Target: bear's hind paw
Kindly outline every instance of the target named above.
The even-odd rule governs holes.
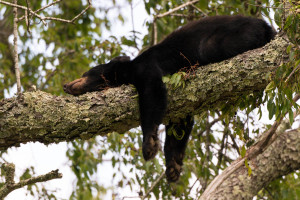
[[[154,158],[158,152],[159,149],[161,149],[161,147],[159,139],[156,137],[157,138],[151,137],[150,137],[144,141],[143,144],[142,148],[143,156],[146,161],[150,160]]]
[[[167,166],[166,173],[167,181],[170,182],[175,182],[179,179],[181,171],[182,171],[182,169],[181,165],[178,164],[174,161],[173,161]]]

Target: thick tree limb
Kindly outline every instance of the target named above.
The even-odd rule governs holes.
[[[299,130],[292,130],[278,135],[278,137],[265,151],[250,160],[249,165],[253,171],[249,177],[248,170],[244,165],[239,165],[239,164],[241,160],[239,159],[233,162],[221,175],[215,178],[222,178],[222,176],[227,176],[218,187],[212,190],[208,190],[201,196],[200,200],[214,200],[237,199],[250,200],[266,185],[273,180],[282,176],[290,173],[300,168],[300,134]],[[228,177],[226,173],[230,173]]]
[[[76,138],[80,138],[87,139],[96,135],[104,135],[110,132],[116,131],[122,133],[139,125],[139,120],[138,105],[136,93],[132,86],[124,86],[117,88],[112,88],[102,92],[89,93],[78,97],[68,96],[63,96],[57,97],[41,91],[33,92],[25,92],[20,99],[15,98],[0,100],[0,148],[3,149],[31,141],[39,141],[46,144],[72,140]],[[269,82],[269,78],[268,74],[275,71],[279,64],[285,60],[287,42],[281,38],[278,38],[262,48],[247,52],[229,60],[219,63],[201,67],[197,70],[195,76],[190,76],[186,82],[184,88],[168,89],[168,110],[164,119],[165,124],[170,118],[174,119],[183,117],[187,114],[196,114],[207,108],[215,108],[225,103],[237,101],[243,95],[263,90]]]

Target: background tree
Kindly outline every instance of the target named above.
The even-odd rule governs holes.
[[[266,111],[264,105],[267,105],[268,115],[270,119],[279,121],[287,112],[289,117],[289,123],[295,126],[293,112],[299,108],[292,98],[299,92],[299,4],[276,1],[271,4],[268,0],[262,1],[168,1],[158,0],[154,1],[144,1],[146,11],[153,18],[145,23],[150,33],[143,36],[137,30],[133,30],[131,35],[125,35],[120,38],[112,36],[106,40],[101,39],[104,30],[109,31],[113,20],[124,21],[119,5],[113,1],[112,7],[104,7],[95,5],[79,18],[75,25],[65,24],[59,21],[51,21],[46,28],[36,17],[31,19],[29,32],[25,21],[20,21],[18,30],[21,42],[19,51],[22,88],[26,91],[33,85],[42,90],[57,95],[64,95],[61,85],[66,82],[76,78],[91,67],[98,63],[104,63],[116,56],[134,51],[136,55],[139,50],[144,49],[156,43],[178,27],[192,20],[207,16],[227,14],[240,14],[266,18],[273,26],[278,25],[281,30],[285,32],[291,43],[288,47],[289,61],[281,65],[274,74],[266,74],[271,81],[265,92],[259,91],[250,95],[245,95],[237,99],[230,99],[218,108],[208,109],[195,116],[195,125],[188,149],[184,167],[184,172],[179,182],[175,185],[169,185],[163,177],[164,170],[162,152],[151,162],[144,162],[140,150],[142,138],[139,129],[135,129],[123,135],[116,133],[111,133],[106,137],[96,137],[87,141],[75,140],[69,143],[69,148],[66,154],[71,162],[70,166],[77,178],[76,186],[69,199],[100,199],[103,193],[108,190],[112,190],[114,197],[123,198],[118,188],[129,186],[134,196],[164,198],[194,199],[199,197],[205,190],[210,182],[234,160],[240,156],[245,157],[246,151],[257,139],[263,133],[270,129],[270,125],[261,123]],[[0,58],[1,65],[0,78],[1,98],[13,88],[16,82],[14,72],[11,40],[9,39],[12,34],[12,7],[1,5],[0,10],[3,16],[0,20]],[[268,185],[258,193],[257,199],[299,199],[300,192],[297,188],[299,171],[293,173],[273,182]],[[41,15],[69,19],[86,8],[87,1],[61,1],[51,9],[42,11]],[[104,162],[107,157],[116,171],[113,177],[117,183],[112,189],[103,187],[92,177],[97,173],[98,165]],[[57,197],[38,185],[27,189],[37,197],[49,199]],[[37,10],[45,5],[48,1],[30,1],[31,10]],[[165,78],[165,82],[177,84],[180,79],[179,74]],[[34,170],[26,169],[21,179],[28,178],[34,174]],[[113,11],[119,13],[115,19],[107,18],[108,14]],[[43,47],[42,50],[36,50],[31,44],[37,44]],[[124,1],[134,9],[135,1]],[[251,177],[251,168],[245,158],[245,163]],[[19,1],[19,5],[28,6],[27,1]],[[271,21],[272,15],[271,11],[275,11],[275,20]],[[130,177],[125,169],[129,169]]]

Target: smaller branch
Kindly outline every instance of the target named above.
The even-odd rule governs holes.
[[[29,11],[29,5],[28,0],[26,0],[27,8],[27,10],[25,10],[25,19],[28,33],[31,34],[30,28],[28,27],[30,27],[30,23],[29,18],[30,17],[29,14],[31,12],[27,12]]]
[[[225,147],[225,139],[227,138],[228,134],[228,130],[225,130],[223,136],[221,143],[221,146],[219,151],[218,152],[218,162],[216,166],[217,168],[217,172],[220,167],[222,162],[223,156],[223,151]]]
[[[17,11],[17,7],[14,7],[13,11],[14,17],[13,23],[13,27],[14,41],[13,39],[14,45],[14,55],[13,53],[14,61],[15,71],[17,86],[17,92],[19,96],[21,93],[21,87],[20,74],[18,58],[18,48],[17,44],[18,38],[18,24]],[[14,3],[17,4],[17,0],[14,0]]]
[[[193,184],[189,189],[188,193],[189,195],[191,191],[195,185],[199,180],[199,177],[198,177]]]
[[[200,12],[207,17],[208,15],[203,11],[199,8],[197,7],[193,4],[191,4],[191,6]]]
[[[17,8],[19,8],[24,10],[28,9],[26,7],[15,4],[17,3],[12,4],[14,3],[10,3],[5,1],[0,0],[0,3],[6,5],[11,6]]]
[[[153,32],[154,36],[153,34],[154,40],[153,46],[154,45],[158,44],[157,43],[157,21],[156,23],[157,18],[154,18],[153,25]]]
[[[59,170],[54,170],[46,174],[20,181],[21,182],[15,183],[14,181],[15,165],[11,163],[6,163],[4,164],[3,164],[2,168],[5,174],[4,173],[5,178],[5,182],[4,186],[1,187],[0,192],[0,199],[4,199],[8,194],[14,190],[18,189],[27,185],[34,184],[40,182],[45,182],[54,179],[58,178],[62,178],[62,174],[57,171]]]
[[[91,2],[92,1],[88,0],[89,5],[79,14],[72,19],[70,23],[74,23],[74,21],[75,21],[88,10],[91,6]]]
[[[170,16],[180,17],[184,17],[187,18],[188,16],[189,15],[181,14],[173,13],[175,14],[170,14]]]
[[[154,188],[160,181],[163,177],[164,177],[165,173],[164,171],[159,177],[153,184],[148,191],[147,191],[145,195],[140,198],[143,200],[146,198],[147,198],[147,197]]]
[[[57,68],[55,69],[47,76],[46,80],[39,88],[40,90],[44,90],[46,86],[47,85],[49,80],[58,72],[58,69]]]
[[[138,48],[136,40],[137,40],[135,28],[134,21],[133,7],[133,3],[131,0],[130,4],[131,14],[131,21],[132,25],[133,33],[134,40],[135,48],[139,50],[139,48]]]
[[[60,2],[61,1],[63,0],[59,0],[55,1],[39,9],[33,12],[36,13],[37,13],[51,6]],[[25,15],[20,18],[19,19],[19,20],[23,20],[25,18],[26,20],[26,12]]]
[[[233,143],[232,146],[237,152],[239,154],[240,156],[240,153],[239,148],[235,140],[235,138],[232,133],[228,130],[227,133],[230,137]],[[223,120],[222,119],[222,123],[225,128],[227,127],[228,129],[228,125],[225,124],[227,123]],[[221,115],[218,111],[217,113],[219,117],[220,119],[221,117]]]
[[[30,9],[29,8],[30,12],[31,13],[41,20],[45,27],[47,24],[45,21],[44,17],[41,16],[34,12]]]
[[[195,3],[199,1],[200,0],[192,0],[194,1],[190,1],[175,8],[170,10],[169,11],[162,14],[157,15],[156,17],[159,18],[164,17],[172,13],[181,9],[182,8]]]
[[[139,196],[124,196],[122,199],[122,200],[127,199],[136,199],[141,197]]]
[[[283,7],[283,8],[271,6],[258,5],[245,2],[245,4],[251,5],[257,7],[266,8],[279,9],[290,9],[290,7]]]
[[[203,135],[204,132],[210,129],[211,129],[211,128],[213,125],[221,120],[220,118],[221,117],[217,118],[210,122],[206,125],[206,129],[201,130],[198,134],[197,132],[197,135]]]
[[[232,146],[237,152],[240,156],[240,151],[238,146],[235,140],[235,138],[233,134],[229,133],[229,135],[233,143]]]
[[[63,0],[58,0],[56,1],[55,1],[39,9],[35,11],[36,13],[41,11],[51,6],[60,2],[61,1]]]
[[[46,22],[42,19],[44,18],[31,10],[31,9],[24,6],[21,6],[17,4],[17,2],[14,3],[14,4],[4,1],[0,0],[0,4],[1,3],[5,5],[11,6],[15,8],[24,9],[22,10],[27,10],[33,15],[41,19],[44,24],[45,26],[46,24]],[[23,20],[25,18],[24,16]]]
[[[294,68],[292,72],[290,74],[285,81],[285,83],[289,80],[294,73],[300,68],[300,64],[295,68]]]
[[[15,8],[19,8],[24,10],[28,10],[30,14],[34,15],[42,21],[44,25],[47,25],[45,21],[46,20],[52,20],[59,21],[67,23],[73,23],[91,7],[91,0],[88,0],[88,4],[89,4],[85,9],[71,20],[61,19],[62,18],[48,17],[43,17],[38,14],[37,13],[37,12],[49,7],[50,6],[55,4],[61,1],[61,0],[56,1],[36,11],[35,12],[31,10],[31,9],[24,6],[19,6],[16,1],[14,4],[4,1],[0,0],[0,4],[1,3],[5,5],[11,6]],[[20,20],[25,18],[25,16],[24,16],[19,19]]]

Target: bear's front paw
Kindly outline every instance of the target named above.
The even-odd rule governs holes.
[[[167,167],[166,172],[167,181],[170,182],[175,182],[179,179],[181,171],[182,171],[182,169],[181,165],[176,162],[173,160],[172,160]]]
[[[154,136],[149,136],[151,137],[145,138],[145,142],[144,140],[142,147],[143,156],[146,161],[153,159],[156,155],[158,151],[161,147],[160,142],[158,138]]]

